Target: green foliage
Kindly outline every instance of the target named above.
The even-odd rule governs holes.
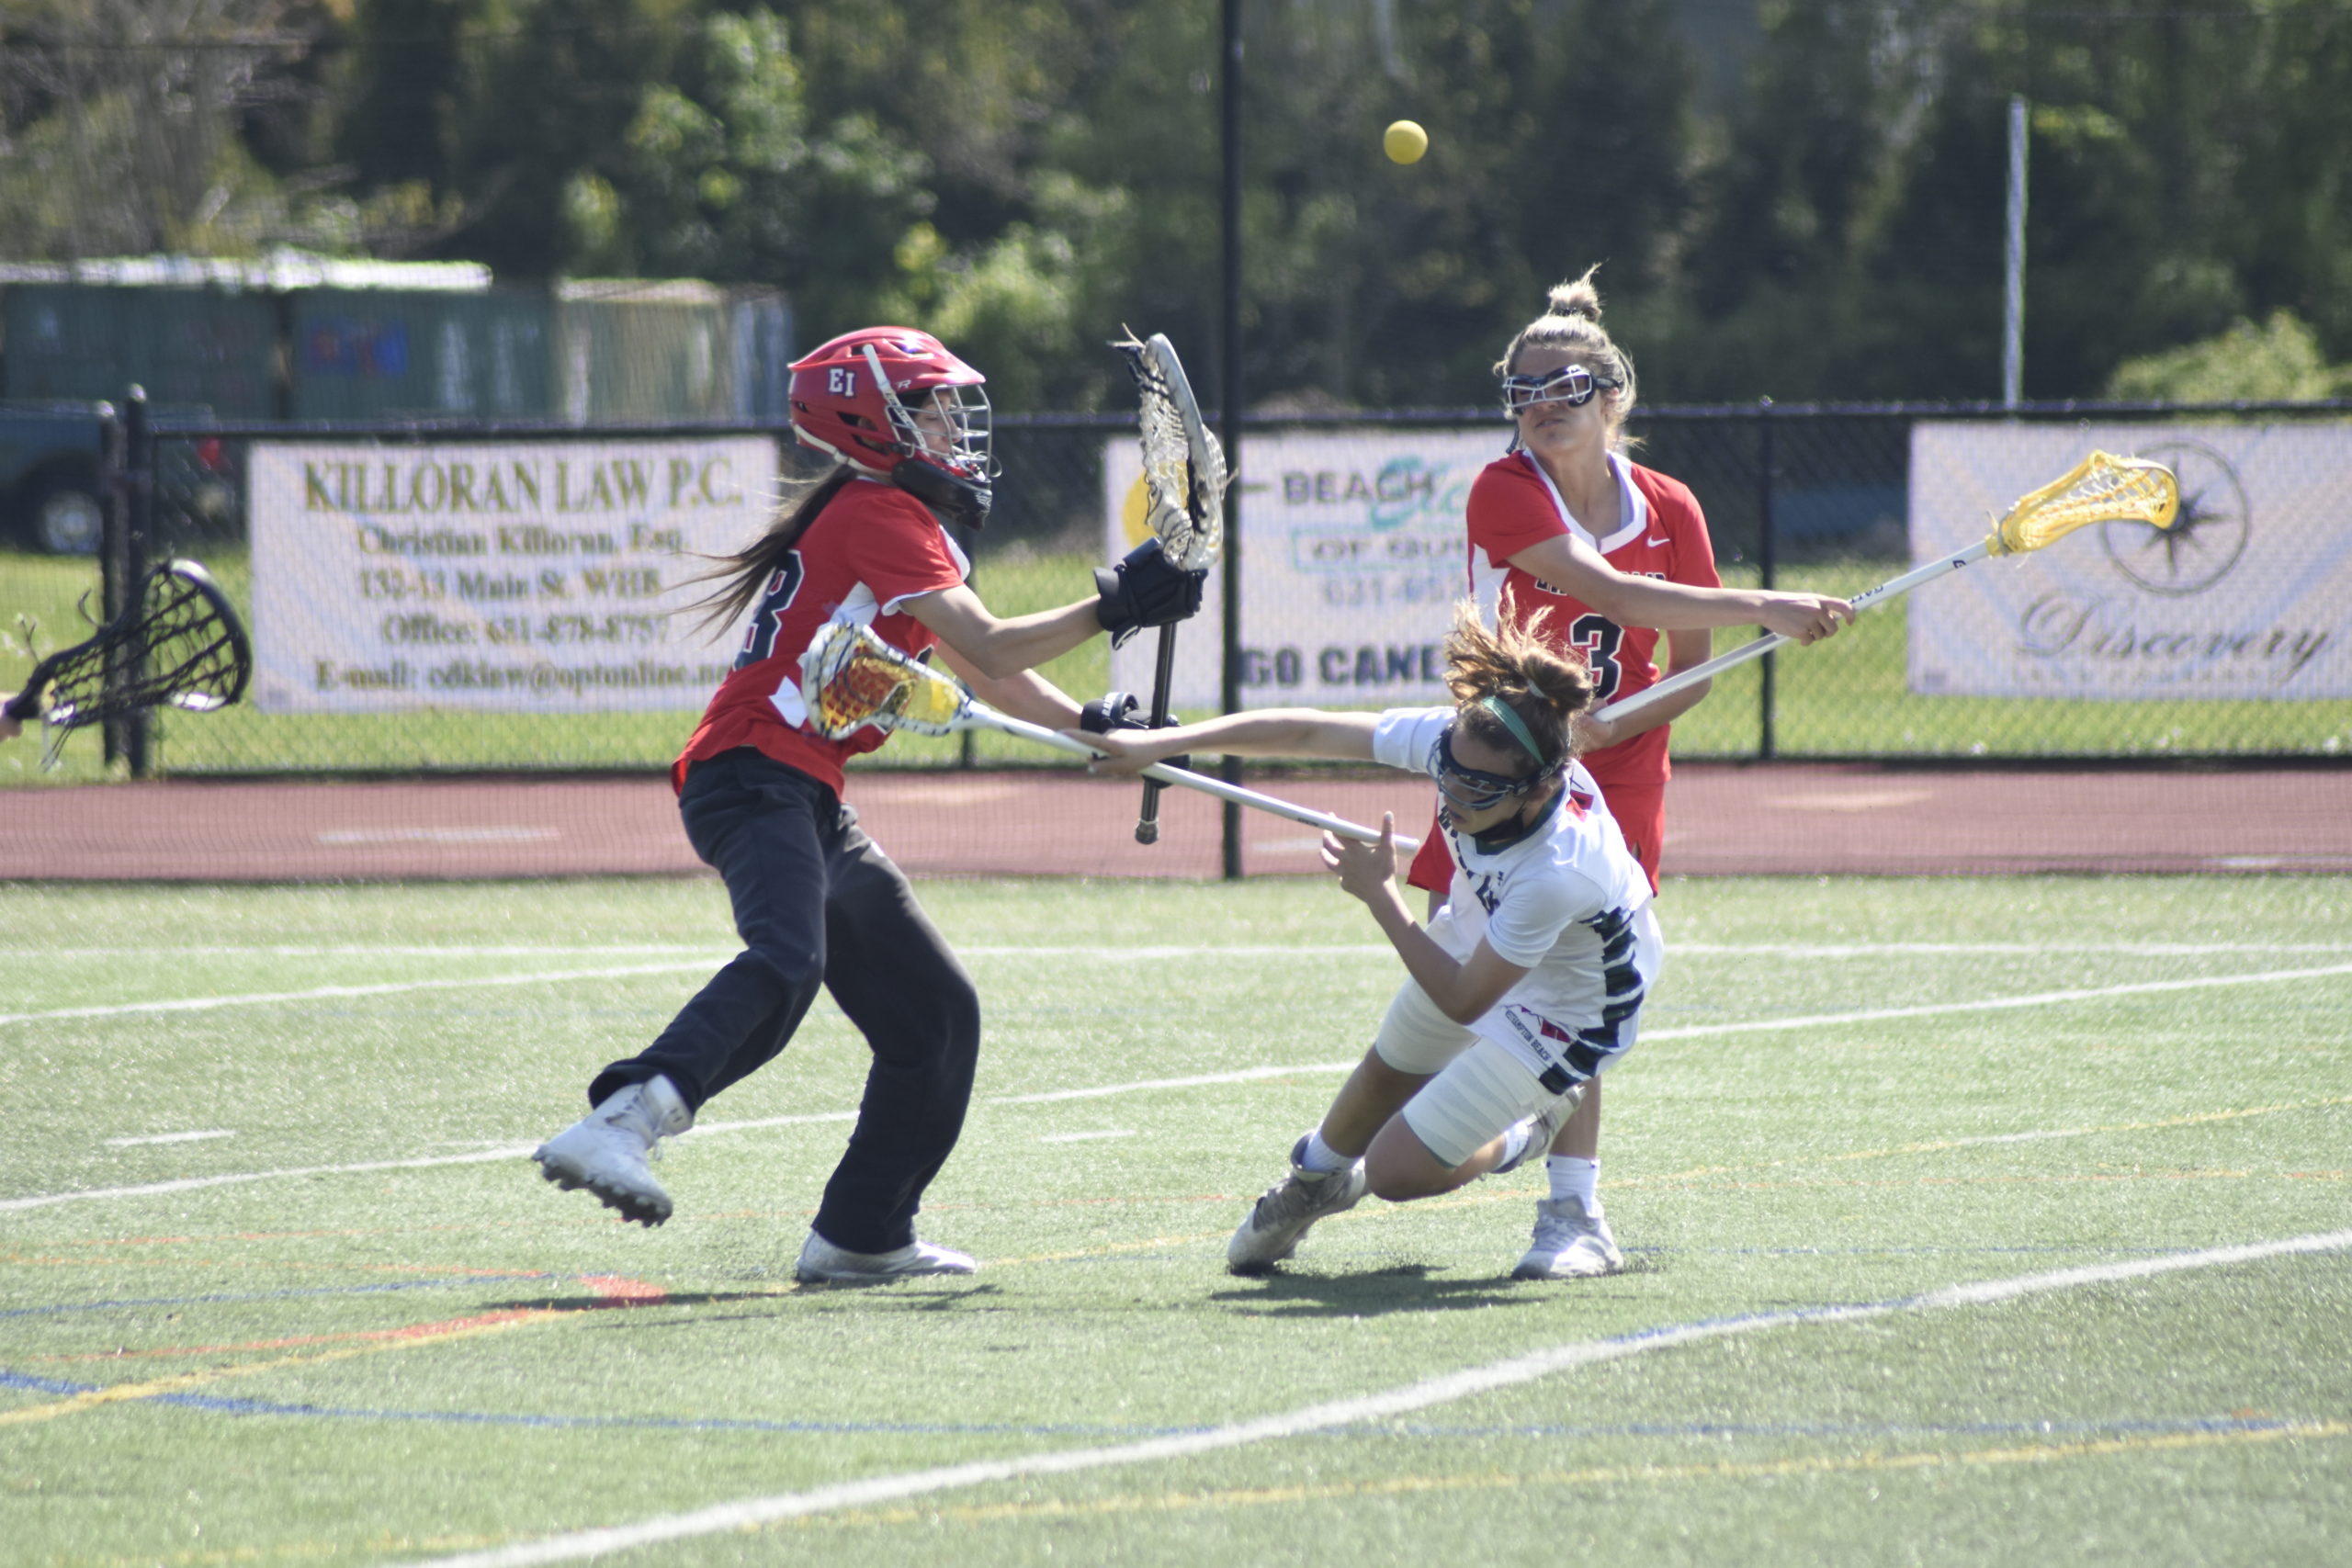
[[[2290,312],[2279,310],[2261,326],[2241,319],[2218,337],[2126,361],[2109,378],[2104,395],[2118,400],[2197,401],[2318,400],[2352,394],[2352,366],[2331,367],[2325,361],[2314,333]]]
[[[1998,389],[2007,99],[2019,93],[2032,104],[2025,361],[2028,396],[2089,396],[2124,358],[2214,334],[2233,319],[2293,309],[2339,356],[2352,347],[2345,280],[2352,254],[2352,14],[2329,0],[2193,12],[2036,0],[1990,9],[1955,0],[1894,6],[1879,0],[1790,0],[1766,13],[1764,42],[1690,253],[1691,309],[1672,343],[1676,391],[1707,397],[1991,397]]]
[[[2122,0],[1790,0],[1763,6],[1737,91],[1702,93],[1684,37],[1702,14],[1690,0],[1331,0],[1242,7],[1243,384],[1250,402],[1292,407],[1459,405],[1487,400],[1487,364],[1555,281],[1599,262],[1611,315],[1656,400],[1991,396],[1998,388],[2007,104],[2020,94],[2033,105],[2026,358],[2028,396],[2088,396],[2130,361],[2290,311],[2331,362],[2352,358],[2352,12],[2336,0],[2154,11]],[[1007,409],[1110,407],[1125,393],[1102,344],[1123,322],[1174,335],[1207,386],[1222,382],[1220,5],[1102,0],[423,0],[228,1],[175,39],[134,0],[77,7],[28,3],[14,9],[0,62],[0,254],[39,257],[173,246],[247,251],[288,239],[324,249],[485,260],[507,276],[689,276],[787,289],[805,343],[892,316],[946,333],[985,364]],[[1430,156],[1403,169],[1378,155],[1380,127],[1403,116],[1430,127]]]

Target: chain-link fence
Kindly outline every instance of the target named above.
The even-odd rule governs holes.
[[[2342,404],[2180,409],[2071,405],[1661,408],[1636,416],[1637,459],[1689,482],[1703,505],[1726,581],[1852,594],[1932,554],[1921,519],[1943,506],[1981,536],[2004,504],[2044,477],[2036,454],[2108,442],[2165,452],[2180,467],[2191,517],[2137,571],[2111,538],[2055,546],[2049,563],[2107,571],[2072,639],[2086,671],[2070,685],[2007,690],[1974,679],[2017,626],[1986,634],[1947,614],[1964,595],[1936,584],[1871,613],[1827,646],[1780,653],[1721,676],[1708,699],[1676,725],[1681,758],[1845,760],[2328,759],[2352,751],[2352,708],[2335,654],[2352,632],[2352,597],[2331,571],[2352,545],[2352,521],[2327,510],[2352,468],[2352,408]],[[22,518],[0,563],[0,601],[39,622],[40,647],[74,640],[78,597],[97,614],[149,560],[182,553],[205,559],[241,605],[255,602],[256,453],[332,451],[363,475],[407,452],[482,446],[520,465],[571,460],[587,473],[598,446],[662,442],[681,452],[733,442],[780,475],[806,468],[786,431],[771,420],[580,426],[539,422],[226,423],[91,417],[85,435],[107,513],[102,541],[71,526],[45,534]],[[582,704],[577,674],[546,677],[572,700],[440,701],[421,682],[390,703],[257,700],[206,716],[168,713],[100,748],[75,740],[57,778],[96,777],[109,766],[184,775],[649,770],[668,763],[724,660],[676,665],[661,697]],[[978,588],[1001,614],[1080,598],[1106,547],[1104,457],[1132,432],[1124,416],[1000,416],[996,441],[1005,471],[990,525],[972,542]],[[628,604],[510,626],[527,641],[595,640],[594,669],[644,668],[657,613],[675,609],[683,567]],[[1440,411],[1306,421],[1244,421],[1240,549],[1272,547],[1248,530],[1250,441],[1308,430],[1397,438],[1409,433],[1506,434],[1490,413]],[[2174,625],[2222,555],[2245,622],[2236,631],[2187,632]],[[1034,761],[1017,747],[899,741],[876,761],[902,767]],[[2268,677],[2169,679],[2128,695],[2101,671],[2189,661],[2201,648],[2207,665],[2261,666]],[[1083,696],[1108,680],[1099,643],[1048,672]],[[425,591],[419,557],[394,552],[378,589]],[[1993,457],[1934,460],[1940,431]],[[2041,562],[1980,569],[2038,584]],[[21,677],[28,661],[20,647],[0,669],[0,688]],[[364,598],[365,614],[410,614],[416,605]],[[586,591],[576,561],[563,560],[573,594]],[[472,606],[499,585],[470,580]],[[325,582],[290,592],[323,603]]]

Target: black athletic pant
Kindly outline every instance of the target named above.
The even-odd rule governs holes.
[[[775,1057],[797,1029],[821,983],[867,1042],[875,1058],[849,1147],[828,1184],[814,1226],[831,1243],[858,1252],[884,1252],[910,1243],[921,1195],[956,1145],[972,1087],[979,1038],[978,1004],[971,981],[917,904],[903,874],[860,829],[854,814],[819,782],[747,748],[693,763],[681,794],[681,814],[693,848],[724,877],[745,950],[714,977],[642,1055],[607,1066],[589,1089],[592,1105],[630,1083],[665,1075],[694,1109]]]

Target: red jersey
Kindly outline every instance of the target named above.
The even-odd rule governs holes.
[[[884,482],[859,478],[848,482],[812,520],[783,566],[772,573],[754,608],[732,671],[721,683],[672,772],[673,786],[682,786],[690,762],[747,745],[842,792],[845,760],[881,747],[888,733],[868,726],[840,740],[825,739],[810,728],[799,685],[801,657],[822,626],[836,618],[869,626],[888,644],[921,658],[937,644],[932,631],[899,608],[906,600],[961,585],[968,577],[969,562],[922,502]]]
[[[1622,523],[1607,535],[1597,535],[1571,514],[1555,486],[1529,453],[1519,450],[1487,465],[1474,483],[1466,508],[1470,587],[1490,626],[1506,595],[1519,621],[1547,611],[1547,640],[1554,646],[1581,649],[1596,677],[1596,708],[1645,689],[1660,679],[1654,659],[1661,634],[1655,629],[1624,627],[1509,562],[1509,558],[1546,538],[1570,533],[1594,547],[1621,571],[1701,587],[1721,587],[1703,513],[1690,491],[1678,480],[1611,454],[1609,463],[1619,482]],[[1661,726],[1581,759],[1607,795],[1614,784],[1659,788],[1670,772],[1668,752],[1670,726]]]

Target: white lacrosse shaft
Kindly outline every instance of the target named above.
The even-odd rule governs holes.
[[[1169,785],[1190,788],[1362,842],[1378,843],[1380,831],[1329,814],[1227,783],[1210,775],[1153,763],[1141,770],[1140,776]],[[1099,756],[1102,753],[1054,729],[1015,718],[974,701],[969,705],[967,720],[1078,755]],[[1419,840],[1397,834],[1391,840],[1399,853],[1411,854],[1419,851]]]
[[[1599,721],[1611,721],[1640,714],[1668,696],[1795,640],[1771,632],[1726,653],[1668,677],[1644,690],[1597,710],[1593,716]],[[1990,536],[1853,596],[1849,602],[1856,614],[1898,596],[1921,584],[1988,557],[1994,538]]]

